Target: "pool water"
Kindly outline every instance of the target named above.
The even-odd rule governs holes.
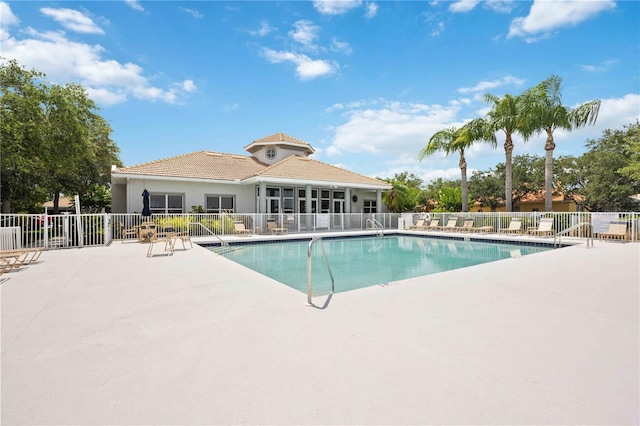
[[[474,241],[448,240],[411,236],[387,236],[381,237],[326,239],[315,243],[312,248],[312,278],[314,294],[331,291],[331,281],[322,252],[320,244],[324,246],[335,281],[335,292],[341,292],[457,269],[489,262],[551,250],[552,247],[490,243]],[[309,240],[261,244],[249,244],[236,246],[221,255],[271,278],[303,292],[307,292],[307,253]]]

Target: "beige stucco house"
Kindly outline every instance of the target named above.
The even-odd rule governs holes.
[[[243,148],[251,155],[239,155],[205,151],[200,151],[126,167],[112,168],[112,212],[117,213],[136,213],[142,210],[142,193],[146,188],[150,194],[150,207],[153,214],[174,213],[187,213],[199,205],[208,213],[330,213],[378,213],[385,212],[381,197],[383,191],[392,188],[388,183],[308,158],[315,151],[309,143],[283,133],[277,133],[252,142]]]

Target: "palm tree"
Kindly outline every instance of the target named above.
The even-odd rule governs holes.
[[[490,127],[492,131],[503,131],[505,134],[504,148],[505,152],[505,193],[506,211],[511,213],[513,200],[512,187],[512,154],[514,146],[512,139],[512,134],[520,131],[520,126],[519,105],[521,101],[521,96],[512,96],[508,94],[501,98],[495,95],[489,94],[484,94],[484,102],[492,104],[492,109],[487,115]]]
[[[571,130],[585,126],[594,124],[597,118],[601,101],[597,100],[586,102],[572,109],[562,105],[561,96],[561,88],[562,78],[554,75],[523,93],[521,106],[522,126],[521,132],[526,139],[533,134],[539,134],[544,131],[547,135],[545,146],[546,155],[545,160],[545,211],[552,211],[553,171],[553,153],[555,146],[553,134],[555,130],[559,128],[571,131]]]
[[[468,209],[468,196],[467,165],[464,151],[478,141],[487,141],[495,144],[495,134],[491,132],[487,122],[481,118],[477,118],[458,128],[454,126],[439,131],[432,135],[427,144],[418,154],[418,159],[421,160],[438,152],[444,152],[447,156],[457,152],[459,155],[459,165],[461,173],[462,211],[467,213]]]

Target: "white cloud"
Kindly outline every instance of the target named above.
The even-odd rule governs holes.
[[[579,65],[579,66],[583,71],[590,72],[602,72],[607,70],[611,68],[611,66],[618,62],[617,60],[607,60],[598,65]]]
[[[320,27],[316,25],[312,22],[307,20],[299,20],[293,24],[295,30],[291,30],[288,34],[293,40],[301,45],[305,49],[313,51],[317,51],[318,48],[315,43],[319,36]]]
[[[501,86],[508,85],[514,85],[519,86],[523,84],[524,80],[509,75],[500,79],[491,81],[482,81],[477,84],[474,87],[460,88],[456,90],[460,93],[483,93],[490,89],[494,89]]]
[[[330,155],[337,155],[343,152],[352,153],[364,153],[396,155],[403,152],[409,152],[417,154],[432,134],[453,122],[459,109],[457,105],[446,106],[392,102],[387,102],[380,108],[376,109],[359,107],[346,112],[347,121],[336,127],[333,141],[326,151]]]
[[[225,106],[224,109],[224,111],[231,111],[235,110],[239,108],[239,104],[237,103],[233,103],[233,104]]]
[[[488,0],[482,4],[484,7],[499,13],[509,13],[513,10],[514,6],[514,2],[511,0]]]
[[[511,22],[508,37],[523,37],[526,41],[531,42],[550,36],[551,32],[559,28],[570,26],[574,26],[598,14],[603,11],[613,9],[617,6],[613,0],[592,1],[570,0],[558,0],[554,1],[534,0],[529,12],[529,16],[516,18]]]
[[[358,7],[362,6],[362,0],[314,0],[313,3],[315,9],[320,13],[324,15],[342,15]]]
[[[568,141],[578,141],[582,146],[587,139],[597,139],[601,137],[604,130],[609,129],[622,129],[624,125],[635,123],[640,117],[640,94],[628,94],[620,98],[616,98],[602,99],[597,122],[593,125],[576,129],[570,132],[559,129],[554,132],[554,138],[557,142]],[[544,144],[545,135],[535,136],[531,139],[541,140]],[[558,143],[557,149],[562,150],[562,143]]]
[[[180,9],[187,13],[191,14],[194,17],[200,19],[198,18],[203,18],[204,16],[202,13],[194,9],[184,8],[181,7]]]
[[[445,26],[443,22],[439,22],[433,30],[432,29],[431,36],[434,37],[438,37],[444,30]]]
[[[116,60],[105,58],[105,49],[99,45],[94,45],[68,40],[64,32],[39,32],[31,27],[23,30],[24,38],[18,39],[6,32],[2,44],[2,56],[17,60],[27,68],[33,68],[45,73],[50,82],[62,84],[72,81],[82,84],[95,101],[103,106],[123,102],[130,96],[145,100],[178,103],[185,93],[194,90],[195,86],[191,80],[173,84],[169,90],[153,86],[145,75],[143,68],[133,63],[120,63]]]
[[[197,90],[197,89],[193,81],[194,80],[184,80],[180,85],[183,91],[184,90],[186,92],[193,92]]]
[[[66,28],[72,31],[89,34],[104,34],[104,31],[93,22],[93,20],[84,14],[76,10],[63,8],[59,9],[50,8],[41,8],[40,11],[44,15],[52,18]]]
[[[267,21],[261,21],[260,26],[257,30],[250,30],[247,32],[251,35],[256,36],[265,36],[276,29],[276,28],[271,26]]]
[[[378,5],[375,3],[369,3],[365,5],[366,9],[365,18],[372,18],[376,16],[378,9]]]
[[[270,62],[273,63],[290,62],[296,65],[296,73],[301,80],[310,80],[325,75],[334,74],[337,70],[337,65],[325,60],[313,60],[306,55],[294,52],[282,51],[276,51],[265,47],[262,51],[263,56]]]
[[[19,19],[14,15],[9,6],[6,2],[0,2],[0,27],[6,27],[19,24]]]
[[[331,50],[337,52],[341,52],[347,55],[349,55],[354,52],[350,45],[346,42],[342,42],[338,41],[334,36],[332,39],[331,48]]]
[[[139,4],[138,0],[124,0],[127,5],[133,9],[139,11],[144,11],[144,9],[140,3]]]
[[[470,11],[474,9],[479,2],[479,0],[459,0],[451,3],[449,7],[449,11],[453,13],[465,13]]]

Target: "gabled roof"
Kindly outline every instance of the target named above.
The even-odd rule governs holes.
[[[252,156],[236,155],[204,151],[198,151],[192,153],[121,168],[114,169],[111,173],[117,176],[150,176],[168,178],[197,179],[231,181],[250,183],[260,178],[294,182],[314,182],[331,184],[342,183],[366,187],[378,187],[382,189],[390,187],[388,183],[315,160],[300,156],[294,155],[270,166],[260,162]]]
[[[127,167],[117,168],[112,172],[116,174],[133,175],[141,175],[184,178],[193,178],[217,180],[227,180],[232,181],[246,178],[262,170],[267,166],[253,157],[244,155],[236,155],[204,151],[195,152]]]
[[[295,155],[285,159],[256,173],[256,176],[265,177],[291,179],[296,179],[308,181],[329,182],[340,182],[365,185],[376,185],[391,186],[386,182],[372,178],[312,159]]]
[[[309,155],[315,152],[309,143],[281,132],[255,140],[244,148],[247,152],[253,153],[263,146],[272,145],[279,145],[292,146],[297,148],[301,148]]]

